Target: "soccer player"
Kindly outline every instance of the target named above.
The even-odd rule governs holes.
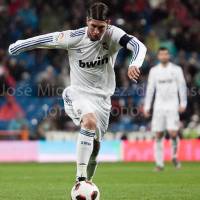
[[[115,82],[114,65],[117,54],[120,48],[124,47],[132,51],[132,58],[128,70],[128,77],[136,82],[140,74],[139,68],[141,67],[146,53],[146,47],[136,37],[129,35],[121,29],[115,26],[111,25],[108,15],[108,7],[103,3],[99,2],[92,5],[87,12],[87,18],[86,20],[87,26],[76,30],[69,30],[61,32],[56,32],[38,36],[24,40],[19,40],[9,46],[9,53],[13,56],[25,51],[37,48],[53,48],[64,49],[68,51],[70,66],[70,75],[71,85],[63,91],[63,96],[65,111],[71,118],[76,125],[80,125],[80,133],[77,140],[77,170],[76,179],[77,181],[88,180],[92,180],[97,164],[96,160],[100,147],[101,140],[108,127],[109,118],[111,107],[111,96],[114,92],[115,88]]]
[[[170,56],[169,52],[167,48],[161,47],[158,51],[158,55],[157,55],[159,62],[156,66],[152,67],[149,74],[147,87],[144,108],[144,114],[147,118],[150,116],[150,109],[154,94],[155,92],[155,99],[153,107],[152,126],[152,131],[155,132],[155,139],[154,154],[156,165],[156,171],[160,171],[164,169],[163,150],[163,145],[162,143],[165,129],[169,132],[172,142],[172,161],[176,168],[180,168],[180,163],[177,158],[178,144],[178,135],[177,137],[179,126],[179,114],[185,111],[187,103],[186,85],[182,69],[170,61]]]

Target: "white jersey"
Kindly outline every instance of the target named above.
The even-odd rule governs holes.
[[[97,94],[97,95],[110,96],[114,93],[115,87],[115,82],[114,65],[118,52],[121,47],[119,43],[122,36],[126,34],[123,30],[117,27],[110,25],[103,35],[100,40],[96,41],[91,41],[87,33],[87,26],[76,30],[69,30],[61,32],[57,32],[43,35],[24,40],[19,40],[13,44],[9,48],[9,54],[14,55],[24,51],[29,50],[36,48],[59,48],[66,49],[68,53],[70,65],[70,71],[71,87],[81,91]],[[133,56],[131,61],[130,66],[134,66],[139,67],[142,65],[146,52],[146,47],[135,37],[131,36],[132,38],[127,44],[127,48],[133,52]]]
[[[166,111],[167,110],[171,110],[178,111],[179,106],[181,106],[185,108],[187,104],[187,90],[182,68],[170,62],[164,67],[161,63],[151,68],[148,79],[144,108],[146,111],[150,109],[154,94],[155,92],[154,110],[162,110]]]

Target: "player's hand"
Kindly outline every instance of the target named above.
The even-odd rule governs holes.
[[[12,50],[11,50],[14,46],[15,48],[15,44],[11,44],[11,46],[10,44],[8,49],[9,55],[16,55],[18,54],[14,54]]]
[[[17,51],[16,50],[16,45],[17,45],[19,41],[20,41],[22,40],[18,40],[18,41],[14,43],[9,45],[8,51],[9,55],[17,55],[21,52]]]
[[[151,117],[150,116],[150,111],[148,110],[144,110],[143,114],[144,112],[144,117],[147,118]]]
[[[185,112],[186,108],[181,106],[179,108],[179,113],[181,113]]]
[[[134,66],[130,66],[128,70],[128,77],[132,80],[137,83],[137,81],[140,75],[140,71],[138,67]]]

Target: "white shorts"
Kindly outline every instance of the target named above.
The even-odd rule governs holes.
[[[152,131],[155,132],[161,132],[166,130],[170,130],[177,131],[179,128],[179,115],[178,111],[174,111],[170,110],[167,111],[163,110],[156,110],[153,112],[152,123]]]
[[[111,102],[110,97],[106,98],[105,98],[101,96],[82,92],[78,91],[73,88],[69,87],[67,87],[63,92],[62,98],[63,97],[65,111],[67,115],[71,118],[76,125],[79,126],[83,115],[90,113],[94,113],[96,115],[97,123],[97,129],[95,139],[99,141],[101,141],[102,138],[106,131],[108,127],[111,108]]]

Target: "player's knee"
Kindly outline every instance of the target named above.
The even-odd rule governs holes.
[[[178,137],[176,136],[178,135],[174,134],[170,136],[171,138],[172,139],[176,139]]]
[[[157,140],[161,140],[163,136],[163,133],[161,132],[156,132],[156,136],[155,139]]]
[[[169,134],[170,132],[170,136],[172,139],[176,139],[178,134],[177,131],[170,131]]]
[[[82,120],[82,123],[81,124],[83,128],[91,130],[96,130],[97,124],[96,118],[94,114],[88,114],[84,116]]]

